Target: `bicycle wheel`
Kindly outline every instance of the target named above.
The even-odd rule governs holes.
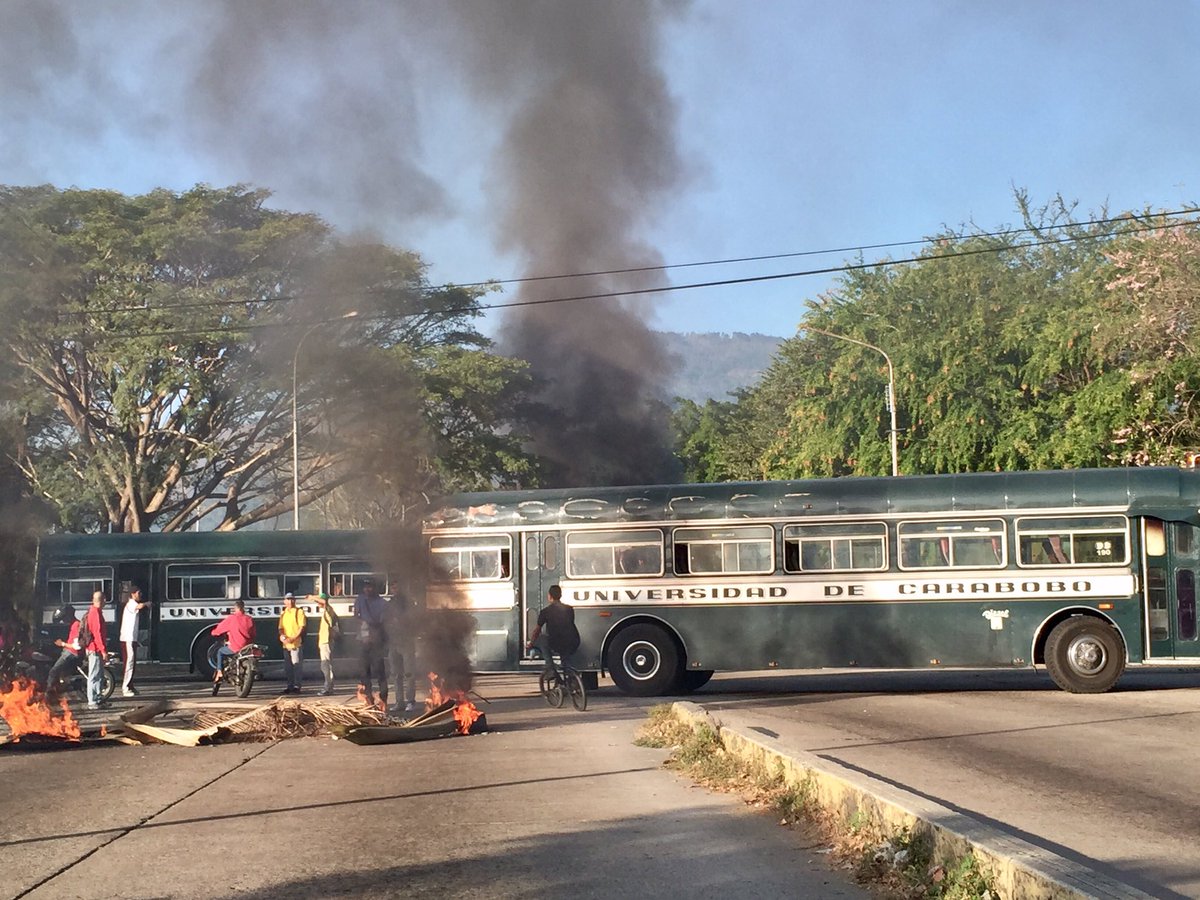
[[[586,688],[580,673],[572,670],[568,672],[565,676],[572,703],[576,710],[581,711],[586,711],[588,698]]]
[[[549,706],[556,708],[561,708],[565,700],[565,692],[559,672],[557,670],[550,672],[543,671],[539,677],[539,689]]]

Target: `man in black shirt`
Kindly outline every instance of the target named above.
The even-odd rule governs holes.
[[[575,625],[573,608],[561,601],[562,591],[560,586],[556,584],[548,589],[548,603],[540,612],[536,626],[527,645],[530,649],[537,644],[549,668],[552,653],[558,655],[566,662],[579,649],[580,637]]]

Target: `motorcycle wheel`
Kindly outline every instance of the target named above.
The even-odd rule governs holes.
[[[235,689],[236,695],[240,698],[244,698],[248,696],[251,690],[255,676],[255,668],[253,663],[246,660],[242,660],[237,663],[236,671],[234,676],[235,682]]]
[[[101,700],[106,701],[111,697],[115,689],[116,679],[111,669],[106,666],[102,666]]]

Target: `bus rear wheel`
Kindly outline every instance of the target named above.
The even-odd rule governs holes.
[[[1045,663],[1051,678],[1062,689],[1072,693],[1102,693],[1112,688],[1125,669],[1125,655],[1122,641],[1116,630],[1106,622],[1089,616],[1075,616],[1058,624],[1050,633],[1045,650]]]
[[[607,657],[609,672],[617,688],[626,694],[634,696],[655,696],[670,692],[676,685],[679,674],[679,652],[673,639],[664,629],[652,624],[634,624],[619,632],[610,646]]]
[[[207,680],[211,680],[214,673],[214,666],[210,656],[210,652],[215,642],[211,637],[201,636],[193,646],[192,657],[192,668],[199,676]]]

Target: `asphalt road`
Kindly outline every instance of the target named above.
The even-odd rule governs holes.
[[[966,813],[1159,897],[1200,897],[1200,672],[1128,671],[1113,693],[1091,696],[1068,694],[1055,689],[1045,674],[1030,672],[950,672],[789,673],[756,677],[720,676],[691,698],[711,710],[736,709],[756,727],[794,746],[866,772]]]
[[[586,713],[546,708],[531,676],[502,676],[478,681],[493,733],[404,745],[361,747],[327,738],[195,748],[98,745],[55,751],[0,746],[0,897],[265,897],[663,897],[866,898],[865,893],[828,868],[828,856],[736,798],[697,789],[660,766],[664,751],[634,747],[632,738],[647,705],[602,690]],[[193,681],[142,680],[143,696],[205,696],[204,687]],[[83,716],[85,728],[115,715],[132,702],[118,699],[112,709]],[[267,697],[277,682],[257,685],[255,697]]]

